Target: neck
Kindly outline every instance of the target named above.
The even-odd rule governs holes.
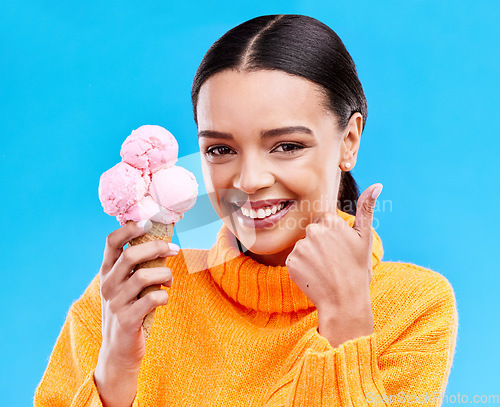
[[[219,232],[217,240],[213,247],[208,251],[207,263],[210,274],[218,286],[232,299],[246,308],[267,313],[287,313],[310,309],[315,306],[290,278],[287,267],[278,264],[284,263],[288,253],[292,250],[293,246],[289,250],[271,254],[254,253],[244,250],[235,237],[227,227],[223,226]]]

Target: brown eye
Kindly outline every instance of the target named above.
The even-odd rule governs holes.
[[[293,143],[283,143],[279,145],[274,149],[273,148],[273,152],[283,152],[288,153],[305,148],[302,145]]]
[[[206,152],[207,155],[216,156],[231,154],[232,153],[232,149],[226,146],[212,146],[207,149]]]

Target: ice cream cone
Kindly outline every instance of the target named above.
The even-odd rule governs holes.
[[[155,240],[162,240],[170,243],[172,239],[174,228],[174,224],[164,224],[153,221],[151,230],[147,233],[132,240],[128,243],[132,246]],[[136,269],[143,268],[166,267],[166,258],[158,258],[139,264]],[[144,336],[147,339],[150,333],[154,318],[155,310],[153,310],[144,318],[143,325]],[[146,288],[139,294],[139,298],[141,298],[148,293],[160,289],[160,285],[154,285]]]
[[[154,125],[144,125],[135,130],[125,139],[120,152],[122,161],[103,173],[100,178],[98,192],[104,211],[118,220],[121,226],[130,221],[138,222],[150,218],[154,226],[147,234],[132,240],[129,244],[134,245],[154,240],[163,240],[171,243],[175,223],[182,219],[185,213],[195,205],[198,189],[198,184],[194,175],[185,168],[175,165],[178,154],[178,145],[174,136],[164,128]],[[166,258],[160,258],[137,265],[138,268],[166,267]],[[154,311],[145,317],[143,322],[144,334],[148,338],[154,316]],[[159,283],[140,292],[139,298],[150,292],[161,288]]]

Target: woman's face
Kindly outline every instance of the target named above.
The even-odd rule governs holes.
[[[313,82],[279,71],[264,70],[251,72],[226,70],[212,76],[201,86],[197,108],[199,142],[205,184],[215,210],[230,230],[249,251],[248,255],[265,264],[276,265],[284,262],[298,240],[305,237],[305,226],[315,221],[323,211],[335,211],[341,172],[339,165],[348,161],[354,167],[363,118],[358,114],[353,115],[346,129],[340,131],[335,114],[325,108],[325,97]]]

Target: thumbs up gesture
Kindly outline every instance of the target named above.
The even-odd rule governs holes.
[[[323,213],[317,220],[306,227],[306,237],[298,241],[286,261],[289,276],[315,305],[317,309],[319,323],[318,332],[327,339],[334,348],[349,340],[373,333],[373,317],[370,298],[369,287],[372,276],[372,249],[373,235],[372,228],[375,203],[383,188],[382,184],[378,183],[370,186],[362,193],[357,202],[357,210],[354,224],[352,228],[335,211]]]

